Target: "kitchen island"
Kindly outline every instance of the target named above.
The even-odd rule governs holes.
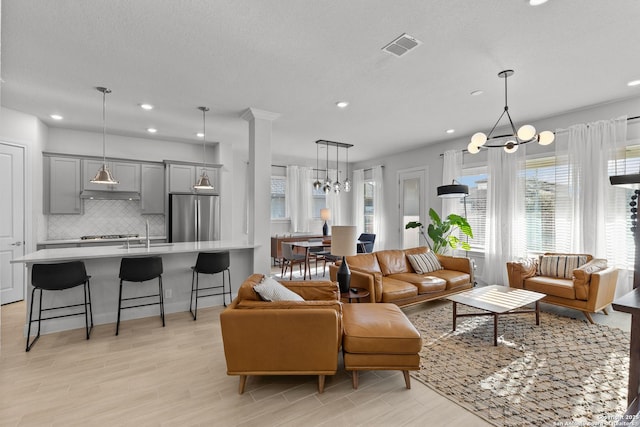
[[[85,247],[78,247],[40,250],[12,260],[11,263],[24,263],[28,270],[27,281],[28,286],[25,319],[25,335],[26,331],[31,294],[31,266],[36,263],[46,263],[65,262],[77,260],[84,261],[90,280],[94,325],[114,323],[114,334],[118,308],[119,274],[120,262],[123,257],[160,256],[163,261],[163,285],[165,296],[165,313],[185,312],[185,316],[190,316],[189,307],[192,272],[191,268],[195,263],[198,252],[207,252],[230,251],[231,289],[234,297],[241,283],[253,272],[253,250],[257,245],[244,241],[205,241],[203,242],[151,243],[149,247],[145,245],[132,245]],[[84,316],[73,316],[42,322],[42,334],[84,327]],[[82,301],[83,293],[71,291],[60,292],[43,292],[43,306],[75,304]],[[122,321],[134,318],[159,316],[158,306],[149,306],[126,310],[122,314]],[[127,295],[141,294],[157,288],[157,280],[144,284],[141,290],[139,284],[125,283]],[[206,307],[224,304],[220,295],[198,300],[198,307]],[[204,277],[200,280],[215,280],[220,283],[220,275]],[[170,327],[169,320],[166,327]]]

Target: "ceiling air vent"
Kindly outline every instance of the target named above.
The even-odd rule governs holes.
[[[422,43],[420,41],[405,33],[400,36],[382,48],[382,50],[395,56],[401,56],[405,54],[416,47]]]

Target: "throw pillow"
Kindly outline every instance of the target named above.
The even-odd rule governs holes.
[[[570,279],[573,277],[573,270],[587,263],[587,257],[583,255],[547,255],[540,257],[539,270],[542,276]]]
[[[272,278],[265,277],[262,282],[254,287],[254,289],[260,296],[262,298],[267,301],[305,301],[301,296],[290,290]]]
[[[432,251],[427,251],[429,252],[418,254],[407,254],[410,263],[414,270],[418,274],[423,274],[443,269],[437,257]]]

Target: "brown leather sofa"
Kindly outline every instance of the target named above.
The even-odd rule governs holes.
[[[239,289],[238,295],[228,307],[220,315],[223,342],[228,375],[240,375],[239,393],[243,393],[248,375],[318,375],[319,379],[318,383],[319,393],[323,392],[325,376],[335,374],[338,366],[338,354],[342,338],[342,307],[338,285],[328,281],[302,281],[282,282],[283,285],[303,297],[306,301],[288,301],[272,302],[262,301],[253,288],[264,276],[260,274],[252,274]]]
[[[417,274],[411,265],[406,255],[424,253],[430,250],[426,246],[402,250],[386,250],[346,257],[351,274],[351,287],[367,289],[370,293],[370,302],[381,303],[393,303],[399,306],[406,306],[426,301],[437,299],[472,288],[474,283],[474,273],[472,260],[465,257],[458,257],[436,254],[443,268],[426,274]],[[330,266],[330,277],[332,281],[336,281],[337,273],[340,262]]]
[[[601,310],[608,315],[606,308],[614,299],[618,270],[612,267],[607,267],[607,261],[603,259],[595,259],[589,254],[568,254],[546,253],[542,256],[557,256],[578,255],[586,257],[586,263],[578,268],[572,269],[570,278],[556,277],[541,274],[539,267],[540,258],[517,261],[507,263],[508,278],[510,287],[519,288],[542,293],[547,295],[542,301],[548,303],[582,311],[589,322],[594,323],[590,313],[594,313]]]

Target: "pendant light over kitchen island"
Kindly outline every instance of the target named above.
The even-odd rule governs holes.
[[[103,162],[101,167],[96,174],[93,179],[90,180],[91,183],[100,184],[109,184],[114,185],[119,183],[112,175],[108,168],[106,164],[106,95],[112,91],[104,87],[96,87],[96,91],[97,90],[103,94],[103,111],[102,115],[103,127],[102,137],[103,149]]]

